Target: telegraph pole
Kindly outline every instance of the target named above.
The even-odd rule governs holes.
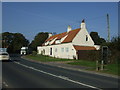
[[[110,29],[109,18],[109,14],[107,14],[107,23],[108,35],[108,39],[107,37],[108,40],[106,41],[110,42]]]

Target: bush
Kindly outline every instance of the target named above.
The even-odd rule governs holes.
[[[35,55],[33,56],[37,55],[37,52],[36,51],[32,51],[32,55]]]
[[[111,41],[112,42],[107,42],[102,44],[102,46],[108,46],[110,53],[108,57],[109,64],[110,63],[115,63],[120,61],[120,45],[119,47],[120,43],[120,36],[116,37],[113,37]]]

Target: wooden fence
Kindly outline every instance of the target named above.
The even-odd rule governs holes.
[[[90,60],[94,61],[102,59],[101,58],[101,54],[100,50],[78,50],[77,55],[78,55],[78,59],[83,60]]]

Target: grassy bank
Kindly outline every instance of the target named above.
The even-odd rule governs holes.
[[[39,55],[27,55],[24,57],[31,59],[44,62],[57,61],[73,61],[75,60],[68,59],[64,59],[51,57],[47,56]]]
[[[119,69],[118,71],[119,67],[119,64],[115,63],[117,64],[109,64],[105,66],[105,70],[100,72],[103,72],[111,74],[119,75],[120,77]]]
[[[120,76],[120,73],[118,73],[119,64],[117,63],[112,63],[114,64],[110,64],[104,65],[104,70],[103,71],[99,70],[98,72],[111,74],[118,75]],[[88,69],[94,71],[96,70],[96,62],[94,61],[89,61],[80,60],[80,61],[67,63],[73,65],[78,65],[83,66],[92,67],[92,69]]]
[[[94,61],[81,60],[77,60],[65,59],[54,58],[52,57],[40,55],[26,55],[25,58],[26,58],[39,61],[44,62],[48,62],[55,61],[53,62],[60,61],[74,61],[72,62],[66,63],[72,65],[76,65],[89,67],[93,68],[88,70],[92,71],[90,70],[95,71],[96,71],[96,62]],[[118,75],[120,76],[120,74],[118,74],[118,68],[119,64],[118,63],[114,63],[112,64],[108,64],[104,66],[104,70],[102,71],[97,71],[103,73],[107,73],[111,74]]]
[[[77,65],[90,67],[96,67],[96,63],[93,61],[80,60],[76,60],[78,61],[68,63],[66,64]]]

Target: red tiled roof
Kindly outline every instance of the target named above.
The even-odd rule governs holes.
[[[55,38],[60,39],[66,35],[68,33],[66,32],[62,33],[59,34],[55,35],[54,35],[47,39],[46,41],[49,41],[55,39]]]
[[[96,48],[92,46],[81,46],[73,45],[76,50],[96,50]]]
[[[57,38],[58,40],[62,38],[67,35],[67,32],[66,32],[59,34],[59,36]]]
[[[80,30],[80,28],[78,29],[73,30],[69,32],[68,31],[68,35],[62,43],[68,42],[72,42],[72,41],[76,35]]]
[[[56,40],[57,40],[61,39],[67,35],[68,35],[63,42],[60,43],[64,43],[71,42],[79,31],[80,31],[80,28],[77,29],[73,30],[72,30],[68,32],[61,33],[56,35],[54,35],[47,39],[45,42],[50,41],[56,38]],[[52,44],[52,45],[56,43],[55,42],[53,43]],[[43,45],[44,45],[44,44],[43,43]]]

